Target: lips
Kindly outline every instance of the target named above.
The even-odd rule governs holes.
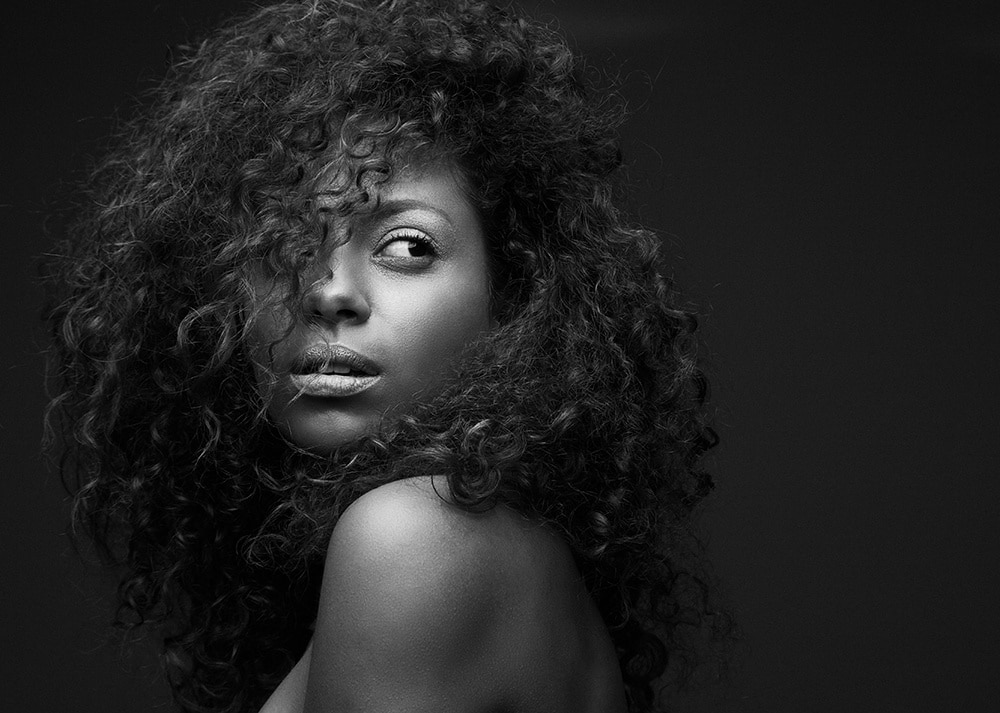
[[[381,377],[379,368],[373,361],[342,345],[319,344],[303,350],[295,360],[290,370],[290,381],[301,395],[321,397],[344,397],[362,392],[374,385]]]
[[[369,359],[342,345],[318,344],[303,350],[293,363],[290,372],[297,375],[316,374],[339,374],[353,372],[360,376],[374,376],[379,374],[379,367]]]

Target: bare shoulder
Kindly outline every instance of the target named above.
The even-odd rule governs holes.
[[[385,578],[398,584],[422,585],[421,594],[443,598],[461,596],[469,611],[478,605],[489,606],[492,593],[504,582],[502,543],[509,543],[516,515],[494,511],[486,513],[471,513],[448,503],[446,479],[412,478],[386,484],[365,494],[347,509],[333,531],[326,561],[327,572],[344,573],[345,569],[360,568],[364,570],[366,583],[379,584],[378,579]]]
[[[305,711],[483,711],[526,710],[524,700],[555,695],[546,687],[575,670],[583,675],[594,650],[593,639],[607,635],[563,541],[537,523],[500,506],[483,513],[470,513],[450,503],[446,479],[413,478],[384,485],[362,496],[346,510],[332,533],[326,560],[306,696]],[[549,706],[548,710],[584,710],[568,704]],[[592,632],[589,640],[579,632]]]
[[[388,553],[400,546],[423,544],[451,545],[457,547],[455,554],[461,554],[466,548],[476,546],[475,535],[487,527],[491,518],[464,511],[448,502],[448,486],[445,478],[425,478],[405,479],[388,483],[365,494],[347,508],[333,532],[331,543],[336,545],[345,540],[351,540],[353,545],[378,548],[387,547]]]
[[[338,565],[341,558],[361,558],[368,567],[380,563],[390,564],[394,572],[413,575],[444,584],[450,576],[476,574],[475,580],[464,584],[491,591],[504,588],[505,583],[549,571],[554,561],[572,562],[568,548],[560,538],[535,521],[500,506],[484,512],[470,512],[451,504],[447,480],[443,478],[413,478],[392,482],[368,492],[349,507],[333,531],[327,564]]]
[[[446,488],[446,480],[412,479],[386,484],[362,496],[346,510],[333,531],[326,559],[305,710],[497,710],[508,690],[499,657],[509,621],[507,579],[496,545],[505,518],[465,512],[442,499],[434,489]]]

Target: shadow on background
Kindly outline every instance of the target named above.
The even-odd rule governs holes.
[[[713,558],[744,628],[746,651],[730,684],[678,701],[677,711],[984,711],[1000,694],[992,668],[998,659],[998,383],[998,158],[1000,30],[981,9],[955,4],[855,11],[834,3],[540,1],[524,5],[560,24],[597,66],[618,72],[634,115],[623,136],[637,220],[659,231],[676,263],[678,281],[702,313],[723,444],[711,459],[720,486],[703,519]],[[30,261],[51,244],[42,227],[115,121],[163,71],[170,47],[192,39],[244,2],[151,2],[72,4],[37,0],[1,28],[5,97],[1,213],[5,249],[0,287],[3,332],[2,445],[4,708],[25,713],[169,710],[169,699],[150,647],[106,643],[111,593],[96,571],[81,564],[63,533],[67,507],[61,486],[39,457],[43,397],[37,290]]]

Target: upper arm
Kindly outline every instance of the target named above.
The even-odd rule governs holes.
[[[489,708],[503,695],[502,667],[498,659],[504,630],[505,607],[488,547],[477,534],[475,519],[409,483],[396,483],[371,491],[348,508],[333,532],[326,560],[305,705],[305,713],[418,712],[470,711]]]

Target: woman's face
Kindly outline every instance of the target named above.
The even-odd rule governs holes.
[[[302,300],[301,314],[292,316],[281,303],[260,315],[253,330],[255,360],[269,366],[278,379],[268,409],[269,417],[288,438],[304,448],[325,452],[370,432],[385,414],[399,409],[441,380],[465,345],[491,326],[486,242],[480,217],[462,189],[457,171],[444,162],[405,167],[380,188],[378,208],[333,220],[330,226],[332,237],[303,276],[303,285],[312,285]],[[261,273],[255,276],[255,288],[260,299],[273,301],[285,288]]]

